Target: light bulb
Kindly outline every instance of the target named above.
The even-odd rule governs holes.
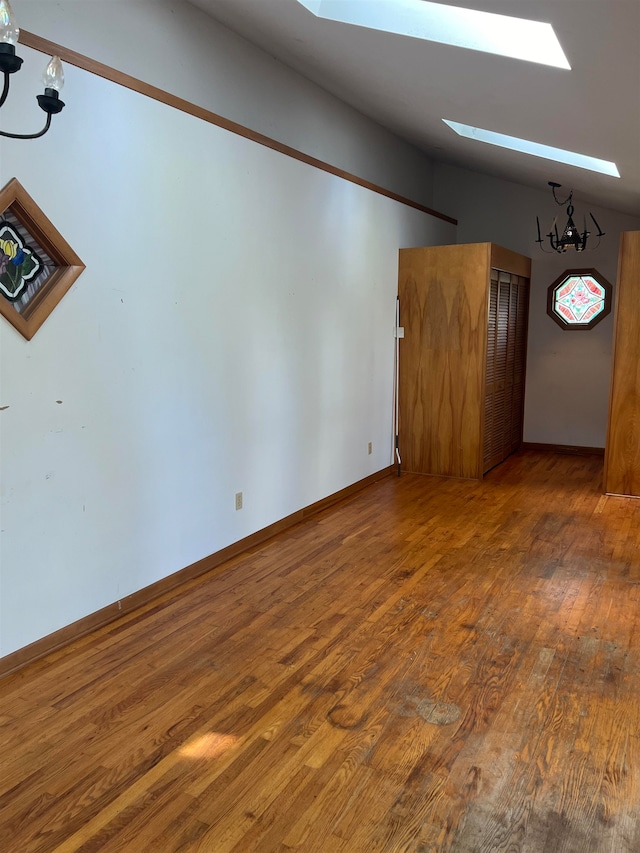
[[[8,43],[15,46],[18,41],[20,31],[17,25],[13,11],[8,0],[0,0],[0,43]]]
[[[45,88],[53,89],[59,92],[61,91],[64,85],[64,72],[62,62],[58,56],[53,56],[46,68],[43,74],[43,81]]]

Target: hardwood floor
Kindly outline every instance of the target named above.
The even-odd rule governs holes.
[[[411,475],[387,479],[188,586],[0,682],[0,849],[9,853],[179,853],[288,853],[454,852],[631,853],[640,850],[640,501],[601,496],[602,459],[525,451],[494,470],[480,483]]]

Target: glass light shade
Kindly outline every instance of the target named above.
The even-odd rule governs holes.
[[[48,64],[43,74],[43,81],[45,88],[49,88],[61,92],[64,85],[64,72],[62,62],[58,56],[54,56]]]
[[[18,41],[20,31],[17,25],[13,11],[8,0],[0,0],[0,43],[7,43],[16,45]]]

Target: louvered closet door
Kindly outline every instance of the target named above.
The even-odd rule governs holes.
[[[502,432],[502,449],[503,459],[511,453],[510,442],[514,421],[513,405],[514,401],[514,372],[516,356],[516,325],[518,290],[517,285],[517,276],[501,271],[500,276],[500,283],[501,293],[504,289],[504,300],[508,307],[505,312],[506,316],[505,401],[505,414]]]
[[[527,337],[529,293],[529,279],[513,275],[511,284],[514,313],[513,322],[515,346],[514,351],[513,378],[512,384],[513,390],[511,406],[511,427],[507,445],[507,456],[519,448],[522,440]]]
[[[494,401],[494,414],[492,427],[491,450],[491,468],[505,459],[505,433],[509,417],[507,395],[508,397],[507,380],[507,355],[509,335],[509,326],[510,282],[505,282],[503,273],[499,273],[497,312],[496,347],[494,365],[495,386]]]
[[[495,361],[497,338],[498,281],[497,271],[491,270],[491,276],[489,298],[488,325],[486,377],[485,394],[483,460],[483,472],[493,467],[492,456],[493,426],[495,411],[496,380],[495,373]]]
[[[521,442],[526,350],[527,311],[528,307],[528,280],[505,272],[492,270],[490,283],[484,437],[483,468],[484,472],[498,464],[519,447]]]

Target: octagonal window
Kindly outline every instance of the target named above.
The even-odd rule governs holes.
[[[564,329],[590,329],[610,313],[612,288],[609,282],[595,269],[574,269],[567,270],[551,284],[548,290],[547,311],[550,317]]]

